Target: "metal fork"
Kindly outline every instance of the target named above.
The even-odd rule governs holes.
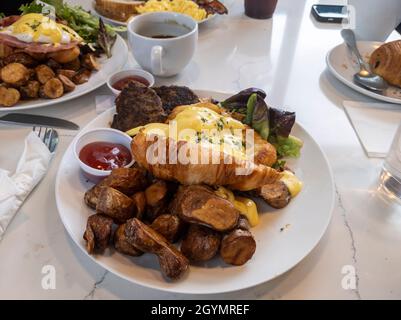
[[[33,126],[33,130],[43,142],[46,145],[50,152],[54,152],[57,146],[59,141],[58,134],[56,130],[52,128],[49,128]]]

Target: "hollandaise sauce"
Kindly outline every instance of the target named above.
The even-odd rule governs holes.
[[[129,135],[134,136],[141,130],[147,134],[160,134],[161,131],[164,136],[180,141],[185,141],[202,145],[202,147],[210,148],[216,151],[220,151],[225,153],[242,159],[246,158],[245,142],[243,131],[246,128],[244,124],[239,121],[228,116],[225,116],[207,107],[186,106],[167,124],[162,124],[152,123],[142,127],[135,128],[127,132]]]
[[[30,14],[23,15],[15,22],[11,25],[1,30],[0,32],[11,35],[21,41],[29,43],[35,42],[50,44],[67,44],[73,41],[81,42],[82,38],[73,30],[67,26],[56,22],[49,17],[42,14],[34,13],[28,13]]]

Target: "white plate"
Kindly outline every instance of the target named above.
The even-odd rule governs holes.
[[[14,106],[9,108],[0,107],[0,111],[12,112],[17,111],[42,107],[56,104],[68,101],[86,94],[105,84],[109,76],[123,67],[127,60],[128,48],[125,41],[118,35],[116,41],[112,49],[112,57],[108,59],[104,54],[99,60],[100,66],[100,71],[92,72],[88,82],[76,86],[75,90],[69,93],[64,94],[62,97],[55,99],[38,99],[20,102]]]
[[[127,26],[127,22],[120,21],[109,18],[103,15],[98,12],[97,11],[95,7],[95,2],[93,2],[92,5],[92,9],[96,15],[103,19],[104,22],[114,25],[119,26]],[[218,15],[216,14],[214,14],[207,17],[207,18],[200,21],[198,21],[198,25],[200,25],[209,21],[213,19]]]
[[[401,89],[393,86],[389,87],[383,94],[375,93],[357,85],[353,81],[353,76],[358,70],[358,66],[355,58],[350,53],[345,44],[343,43],[332,49],[327,55],[326,60],[328,67],[335,77],[343,83],[353,89],[369,97],[379,100],[392,103],[401,104]],[[382,43],[378,42],[360,41],[357,44],[363,58],[368,62],[370,56]]]
[[[135,258],[128,257],[108,249],[104,255],[87,255],[93,260],[111,272],[129,281],[148,287],[166,291],[191,294],[208,294],[234,291],[257,285],[279,276],[293,267],[309,254],[319,241],[324,233],[330,220],[334,201],[334,191],[332,174],[324,154],[315,141],[298,123],[294,128],[293,133],[304,141],[304,147],[300,158],[289,163],[304,184],[304,189],[285,209],[275,210],[260,202],[258,203],[261,214],[260,224],[251,230],[257,241],[257,248],[254,256],[248,263],[240,267],[227,266],[218,257],[202,266],[192,266],[185,277],[176,282],[166,282],[162,276],[155,256],[148,254]],[[95,213],[85,205],[83,200],[84,192],[92,186],[80,174],[78,164],[73,157],[72,142],[62,160],[57,174],[55,191],[58,210],[66,229],[76,244],[86,253],[85,244],[82,236],[85,229],[88,216]],[[109,127],[115,109],[110,109],[97,117],[82,130],[83,131],[98,127]],[[209,91],[195,91],[201,97],[211,97],[222,100],[230,95]]]

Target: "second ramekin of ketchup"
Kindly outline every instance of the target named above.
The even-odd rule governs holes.
[[[116,95],[120,93],[122,89],[128,82],[133,80],[141,83],[149,87],[153,86],[155,82],[153,75],[146,71],[141,69],[132,69],[128,70],[125,70],[117,72],[113,74],[109,77],[107,81],[107,85],[112,92]]]
[[[101,128],[88,131],[82,134],[76,141],[74,148],[74,153],[84,176],[95,184],[110,174],[113,169],[124,167],[131,167],[134,162],[131,152],[130,144],[131,144],[131,137],[121,131],[109,128]]]

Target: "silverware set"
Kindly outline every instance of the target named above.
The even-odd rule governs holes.
[[[50,151],[50,152],[54,152],[57,146],[59,141],[59,137],[58,132],[53,128],[59,128],[71,130],[79,130],[79,126],[72,122],[62,119],[52,117],[37,115],[26,114],[16,113],[10,113],[0,117],[0,123],[8,124],[25,125],[31,125],[33,126],[32,130],[36,133]]]

